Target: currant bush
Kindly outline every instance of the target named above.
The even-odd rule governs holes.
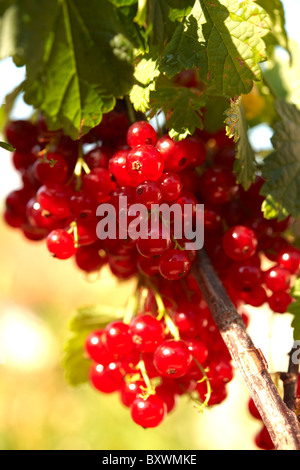
[[[133,237],[132,224],[123,225],[125,217],[130,222],[134,221],[133,204],[142,204],[146,210],[143,221],[148,219],[157,204],[186,206],[190,208],[190,218],[183,216],[184,225],[192,227],[199,216],[204,228],[204,246],[231,299],[248,326],[248,317],[242,308],[247,304],[256,307],[266,304],[275,313],[284,314],[292,300],[291,291],[294,279],[299,273],[300,251],[287,241],[285,234],[292,222],[290,216],[281,223],[263,218],[260,191],[263,181],[259,175],[247,194],[237,182],[233,170],[235,147],[224,131],[212,135],[197,129],[194,135],[176,143],[167,133],[157,131],[148,121],[140,120],[130,123],[126,112],[119,109],[106,114],[100,125],[78,142],[74,142],[60,131],[50,133],[41,117],[35,124],[28,121],[11,121],[6,130],[7,140],[15,149],[11,160],[21,175],[23,186],[7,195],[4,219],[11,228],[20,230],[26,238],[34,242],[44,241],[50,255],[61,260],[73,260],[75,267],[84,273],[98,272],[105,267],[121,282],[136,276],[140,281],[137,292],[139,300],[136,310],[128,316],[110,322],[103,328],[91,332],[85,340],[85,356],[91,362],[89,380],[92,387],[105,394],[118,393],[122,404],[130,409],[131,418],[137,425],[147,428],[157,427],[176,406],[182,396],[188,396],[198,407],[219,405],[227,398],[227,385],[235,378],[231,358],[193,275],[196,252],[187,249],[185,236],[176,236],[173,218],[168,225],[162,217],[158,227],[149,229],[146,236]],[[104,217],[97,215],[97,207],[108,202],[116,209],[115,225],[122,236],[98,239],[97,227]],[[273,449],[267,430],[263,427],[254,440],[260,449]],[[261,419],[251,400],[248,408],[253,417]],[[198,213],[196,204],[204,204],[204,213]],[[121,196],[128,198],[126,205],[121,207]]]

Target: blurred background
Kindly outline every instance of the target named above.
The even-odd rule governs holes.
[[[221,450],[255,450],[254,438],[261,428],[261,423],[250,416],[247,408],[249,395],[238,374],[228,387],[228,396],[225,402],[200,414],[185,397],[159,428],[145,430],[132,423],[128,409],[123,406],[116,395],[104,396],[91,389],[88,385],[72,389],[67,383],[61,363],[64,344],[68,334],[68,324],[77,308],[97,304],[119,309],[124,306],[129,291],[132,287],[131,282],[119,283],[104,269],[99,279],[86,278],[75,269],[72,261],[61,262],[50,257],[43,242],[35,243],[28,242],[20,233],[7,227],[0,218],[0,227],[0,450],[89,450],[148,450],[194,449]],[[272,315],[267,309],[253,309],[247,309],[250,317],[249,331],[257,347],[261,348],[269,363],[270,372],[287,369],[287,354],[292,343],[291,316]],[[19,177],[13,169],[9,153],[0,149],[0,189],[1,211],[6,194],[20,186]],[[10,59],[0,62],[0,105],[7,94],[24,79],[24,69],[15,67]],[[284,0],[288,35],[300,45],[300,33],[298,23],[300,9],[299,0]],[[271,132],[266,126],[261,126],[250,133],[254,148],[269,148]],[[19,98],[11,116],[17,120],[30,117],[32,110]]]

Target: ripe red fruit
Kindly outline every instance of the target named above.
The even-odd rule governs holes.
[[[161,176],[163,172],[164,168],[164,162],[163,157],[158,150],[154,147],[150,145],[141,145],[131,150],[127,156],[126,165],[127,170],[129,175],[137,185],[143,182],[148,180],[157,181]]]
[[[34,164],[34,172],[35,176],[42,184],[46,184],[63,183],[68,175],[68,166],[66,161],[62,155],[58,153],[49,153],[45,156],[37,159]]]
[[[89,374],[89,379],[94,388],[103,393],[109,394],[114,392],[120,389],[123,382],[123,378],[124,374],[118,363],[112,362],[106,366],[99,364],[95,363],[91,366]]]
[[[227,202],[231,201],[236,194],[238,190],[235,177],[230,169],[223,167],[210,167],[201,176],[199,184],[199,188],[203,197],[205,201],[211,204],[224,204]]]
[[[154,352],[159,345],[163,342],[165,337],[163,324],[154,317],[150,315],[146,314],[144,315],[139,315],[133,319],[130,325],[129,330],[130,335],[131,333],[132,340],[136,349],[142,352]]]
[[[109,200],[109,195],[115,187],[115,185],[108,170],[104,168],[95,168],[88,174],[84,175],[82,183],[82,187],[85,194],[94,199],[100,204],[105,202]]]
[[[224,250],[227,255],[234,260],[239,261],[249,258],[255,254],[258,242],[253,230],[245,226],[234,226],[228,230],[224,235],[222,241]]]
[[[151,209],[151,205],[155,204],[159,204],[162,199],[162,193],[160,187],[158,183],[154,181],[145,181],[137,186],[136,191],[136,203],[142,204],[144,205],[149,209]]]
[[[212,406],[220,404],[227,398],[227,391],[226,386],[225,384],[221,384],[216,387],[215,387],[211,390],[211,394],[208,402],[208,406]],[[208,393],[207,389],[207,385],[206,381],[205,381],[198,383],[196,386],[196,390],[199,394],[199,398],[203,403],[206,399]]]
[[[75,257],[75,261],[78,268],[87,273],[99,271],[103,265],[107,262],[107,257],[104,251],[104,256],[99,255],[100,249],[98,244],[91,244],[93,245],[79,247],[76,253]]]
[[[143,256],[150,258],[156,256],[161,255],[171,248],[174,245],[169,233],[166,229],[163,228],[158,230],[150,228],[147,235],[147,238],[139,238],[136,243],[136,247],[138,252]]]
[[[267,287],[269,289],[273,292],[286,291],[290,286],[290,284],[291,276],[289,271],[279,266],[275,266],[267,270],[264,274],[264,280]]]
[[[252,398],[250,398],[248,402],[248,409],[252,417],[253,417],[259,420],[262,420],[261,416]]]
[[[181,377],[185,375],[188,371],[192,363],[192,355],[187,345],[181,340],[177,341],[173,340],[167,340],[162,343],[156,350],[154,354],[153,361],[156,368],[160,374],[166,377],[175,378]]]
[[[120,397],[121,401],[126,407],[130,407],[139,394],[140,395],[144,388],[146,387],[144,382],[139,380],[140,381],[124,382],[120,390]]]
[[[74,239],[73,235],[69,233],[62,229],[56,229],[49,234],[47,238],[47,247],[50,253],[56,258],[63,260],[71,258],[76,252],[76,248]]]
[[[127,170],[126,163],[128,153],[129,155],[129,150],[123,149],[116,152],[109,160],[108,167],[109,171],[114,177],[117,182],[121,187],[124,186],[136,187],[136,183],[129,174]]]
[[[37,130],[36,126],[29,121],[23,120],[18,120],[14,121],[11,121],[7,126],[5,131],[7,140],[14,148],[18,150],[25,151],[30,150],[37,142]]]
[[[141,397],[137,397],[133,402],[131,406],[131,417],[134,422],[144,428],[153,428],[158,426],[163,421],[165,417],[167,412],[167,408],[165,403],[159,396],[155,395],[150,395],[145,399]]]
[[[186,168],[189,163],[189,157],[184,146],[180,145],[180,142],[176,142],[167,135],[163,135],[158,141],[156,147],[160,152],[163,158],[164,162],[164,167],[165,171],[171,171],[177,173],[181,171]]]
[[[130,148],[133,148],[139,145],[143,145],[145,144],[155,146],[157,142],[157,134],[155,130],[151,125],[151,124],[146,121],[137,121],[131,125],[128,129],[127,134],[127,142]]]
[[[174,201],[179,197],[182,189],[182,185],[181,178],[175,173],[169,172],[165,172],[161,177],[158,182],[162,195],[162,199],[167,202]]]
[[[160,260],[159,267],[160,274],[165,278],[169,280],[177,280],[182,278],[186,276],[190,270],[191,266],[191,262],[189,257],[187,253],[177,249],[169,249],[162,255]]]
[[[293,299],[290,294],[284,291],[278,291],[280,292],[275,292],[268,298],[268,302],[270,307],[273,312],[280,313],[286,313],[287,311],[288,306],[292,303]]]
[[[85,342],[85,350],[88,357],[98,364],[105,366],[112,362],[114,358],[111,352],[109,352],[106,346],[103,341],[103,329],[97,330],[89,334]]]
[[[133,344],[131,336],[129,332],[129,326],[121,321],[113,321],[108,324],[105,328],[104,333],[104,340],[107,347],[112,353],[119,355],[125,355],[131,352],[133,348]]]
[[[268,431],[266,427],[264,425],[260,432],[256,435],[255,439],[255,443],[257,446],[259,448],[263,450],[273,450],[276,448],[275,447]]]
[[[69,187],[63,184],[53,184],[51,185],[45,185],[41,186],[37,193],[37,201],[40,205],[42,210],[49,212],[52,215],[59,219],[65,219],[70,216],[70,212],[69,201],[72,193]]]

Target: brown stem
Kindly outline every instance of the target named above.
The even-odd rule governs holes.
[[[274,445],[277,450],[300,450],[300,429],[296,415],[284,403],[268,371],[268,366],[260,350],[255,347],[247,331],[242,317],[236,310],[204,250],[200,250],[194,263],[193,272],[201,290],[204,298],[209,307],[215,322],[231,355],[236,367],[241,374],[252,398],[269,432]]]
[[[289,355],[290,356],[288,369],[288,373],[280,373],[280,379],[282,380],[283,384],[284,395],[283,399],[288,408],[295,412],[297,406],[296,401],[297,385],[299,370],[299,365],[298,361],[293,360],[294,357],[299,354],[300,346],[295,344],[292,349]]]

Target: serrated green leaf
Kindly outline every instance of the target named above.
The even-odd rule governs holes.
[[[257,5],[258,4],[269,14],[272,25],[269,33],[265,36],[264,40],[267,46],[269,52],[272,56],[274,51],[274,46],[278,45],[284,48],[289,52],[290,52],[288,36],[285,27],[285,14],[283,5],[280,0],[256,0]]]
[[[289,54],[283,54],[281,50],[275,49],[272,60],[267,62],[264,72],[264,76],[268,85],[270,85],[272,89],[278,98],[294,104],[299,108],[300,104],[299,72],[300,66],[300,50],[299,45],[295,41],[289,40],[289,47],[292,57],[292,63],[288,55]]]
[[[292,302],[287,309],[287,312],[292,314],[294,317],[291,323],[291,327],[293,328],[293,337],[295,341],[296,341],[300,340],[300,300],[295,301],[297,302]]]
[[[162,111],[165,115],[166,121],[165,125],[169,132],[170,137],[176,140],[181,140],[194,133],[197,128],[202,129],[203,125],[202,118],[201,118],[206,101],[206,95],[199,90],[194,88],[167,86],[163,86],[152,92],[151,93],[151,104],[150,117]]]
[[[237,180],[243,187],[247,191],[255,178],[256,172],[256,166],[255,155],[248,138],[248,127],[241,102],[241,96],[240,98],[231,101],[231,106],[227,109],[225,122],[228,135],[236,142],[236,159],[234,165],[234,173],[236,174]]]
[[[154,90],[156,85],[156,80],[160,74],[160,73],[157,61],[151,58],[143,57],[140,61],[136,67],[135,72],[135,78],[137,83],[134,85],[130,93],[130,99],[136,111],[140,111],[144,113],[148,111],[150,104],[149,105],[150,97],[150,92]]]
[[[198,68],[200,79],[215,87],[217,91],[230,97],[238,96],[251,90],[254,81],[259,81],[261,77],[260,63],[266,59],[266,52],[263,37],[269,32],[269,18],[265,11],[251,0],[224,0],[211,2],[207,0],[197,0],[191,12],[182,23],[178,25],[172,38],[165,48],[163,59],[163,70],[170,78],[184,69]]]
[[[13,152],[15,149],[9,144],[5,142],[0,141],[0,147],[8,151]]]
[[[118,312],[113,312],[109,309],[105,309],[104,307],[85,307],[78,310],[77,313],[71,321],[69,327],[70,335],[65,344],[62,364],[64,369],[66,381],[73,386],[78,386],[88,381],[88,375],[90,367],[92,363],[86,356],[84,347],[87,336],[92,332],[103,328],[111,321],[117,318]]]
[[[277,113],[280,119],[274,126],[274,134],[272,138],[272,143],[275,151],[265,158],[262,168],[262,174],[266,182],[265,182],[260,193],[267,198],[263,206],[263,210],[267,218],[276,217],[282,221],[288,214],[297,217],[300,213],[300,112],[295,105],[290,104],[283,101],[276,101],[275,104]]]
[[[92,0],[87,3],[80,0],[43,0],[36,2],[29,0],[17,0],[18,15],[21,23],[17,39],[17,51],[13,56],[18,65],[26,64],[25,101],[44,112],[50,130],[61,128],[75,140],[101,122],[102,114],[109,112],[114,106],[117,98],[121,97],[130,90],[133,82],[133,57],[135,47],[143,49],[143,40],[138,28],[133,19],[136,12],[136,6],[116,7],[107,0]]]

